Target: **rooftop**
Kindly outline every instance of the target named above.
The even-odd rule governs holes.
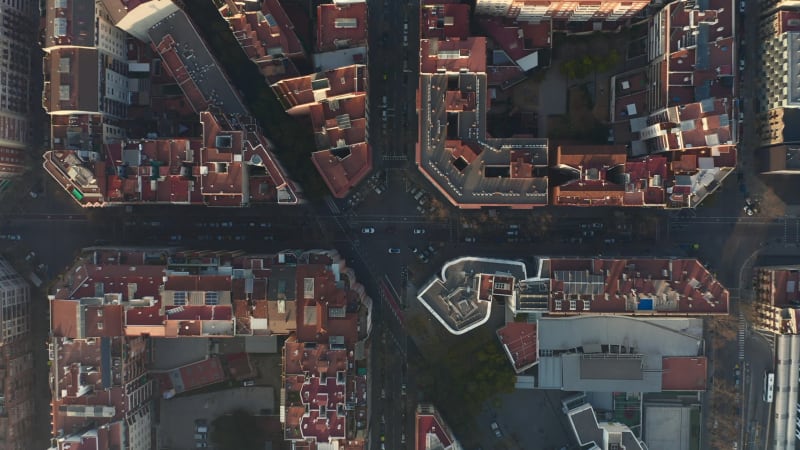
[[[462,257],[448,262],[442,267],[442,272],[419,291],[417,298],[452,334],[463,334],[485,323],[490,316],[492,299],[502,298],[513,312],[540,312],[552,315],[623,314],[641,316],[692,316],[729,313],[729,293],[697,259],[662,258],[634,259],[537,257],[534,273],[529,273],[525,262],[473,257]],[[535,332],[541,342],[541,330]]]
[[[134,416],[145,417],[149,415],[148,392],[153,386],[145,376],[144,342],[141,338],[107,337],[96,339],[79,339],[75,340],[57,337],[50,346],[50,353],[52,384],[52,396],[51,403],[53,436],[61,436],[68,442],[92,444],[90,428],[109,430],[115,422],[129,420]],[[99,433],[92,437],[113,441],[120,439],[121,435]]]
[[[59,114],[87,112],[88,113],[101,111],[104,107],[100,104],[99,75],[101,71],[101,56],[96,48],[85,48],[67,47],[53,49],[44,55],[45,84],[43,94],[43,105],[49,114]]]
[[[235,114],[246,115],[247,111],[236,90],[230,83],[186,14],[183,10],[177,10],[155,24],[148,32],[151,40],[164,62],[165,68],[171,72],[196,112],[206,110],[210,105],[214,105],[227,114]]]
[[[462,448],[455,438],[447,425],[443,420],[436,409],[432,405],[424,404],[418,405],[415,417],[415,450],[458,450]]]
[[[206,386],[224,381],[226,376],[219,358],[215,355],[207,359],[193,363],[155,375],[162,394],[167,391],[174,390],[173,394],[177,394],[188,391],[194,390]]]
[[[341,2],[330,4],[322,4],[317,6],[317,33],[316,52],[327,52],[344,48],[365,46],[367,42],[367,1],[354,1],[352,2]]]
[[[663,16],[668,20],[662,39],[666,42],[665,63],[660,80],[664,103],[650,106],[657,107],[664,105],[671,106],[695,102],[711,97],[724,98],[732,98],[736,63],[733,24],[737,9],[733,0],[709,0],[698,4],[681,1],[671,3],[664,8]]]
[[[496,333],[506,354],[517,373],[521,373],[536,364],[538,360],[537,335],[537,325],[533,323],[510,322],[503,327],[498,329]]]
[[[463,257],[445,263],[440,275],[419,291],[417,298],[450,333],[461,335],[487,322],[491,313],[492,300],[500,297],[512,303],[516,294],[516,282],[527,278],[525,264],[517,261],[472,257]]]
[[[445,3],[443,4],[431,4],[421,5],[420,10],[420,34],[422,39],[439,39],[443,40],[448,38],[467,39],[469,35],[469,14],[470,10],[469,5],[456,3]]]
[[[297,400],[290,400],[290,405],[287,409],[287,419],[285,423],[285,437],[291,440],[311,440],[317,442],[327,442],[331,439],[343,439],[345,435],[345,404],[349,398],[346,387],[348,365],[353,363],[344,344],[323,344],[301,343],[290,338],[285,345],[284,358],[286,389],[290,397],[296,394]]]
[[[772,306],[780,308],[795,308],[800,306],[800,266],[775,266],[771,267],[759,267],[756,272],[755,281],[759,292],[764,292],[759,296],[759,300]]]
[[[705,391],[707,387],[708,375],[707,358],[703,356],[691,357],[665,357],[662,361],[662,390],[667,391]]]
[[[508,56],[512,61],[516,62],[540,49],[547,49],[551,47],[551,21],[544,21],[537,23],[513,22],[497,17],[481,17],[478,22],[488,35]]]
[[[470,38],[460,41],[421,40],[421,73],[418,99],[420,130],[416,152],[416,160],[420,170],[453,204],[463,208],[476,208],[498,205],[525,208],[547,204],[547,139],[525,138],[493,139],[486,132],[486,111],[489,107],[485,66],[486,38]]]
[[[629,206],[662,205],[666,200],[665,192],[666,182],[669,178],[667,157],[657,156],[628,160],[626,146],[558,146],[555,165],[567,181],[552,188],[552,204],[557,205],[584,206]]]
[[[289,204],[298,202],[292,183],[288,181],[273,154],[269,143],[250,116],[227,115],[217,112],[204,111],[200,115],[203,131],[203,138],[121,141],[103,146],[103,152],[86,157],[75,151],[69,150],[47,151],[44,156],[44,168],[81,206],[88,207],[144,203],[177,204],[201,204],[213,206],[237,206],[273,202]]]
[[[598,448],[623,448],[627,450],[644,450],[647,448],[634,434],[628,426],[619,423],[607,422],[598,422],[595,412],[590,404],[586,403],[571,410],[567,413],[572,429],[579,444],[582,446],[593,444]]]
[[[318,151],[312,154],[312,161],[335,197],[342,198],[372,170],[372,158],[371,149],[366,142],[368,124],[366,110],[366,65],[352,65],[323,72],[295,78],[282,80],[272,86],[277,96],[289,114],[296,115],[302,114],[310,116]]]
[[[152,336],[221,336],[265,334],[286,334],[295,328],[305,342],[340,342],[350,348],[359,339],[358,318],[359,304],[364,299],[362,289],[342,264],[333,269],[330,262],[306,263],[291,267],[292,271],[284,271],[285,266],[270,256],[263,255],[225,261],[212,257],[203,258],[192,252],[181,252],[171,255],[166,265],[162,262],[163,252],[155,251],[142,256],[125,251],[93,252],[78,262],[57,288],[51,303],[53,311],[51,328],[56,336],[75,338],[148,334]],[[286,296],[286,286],[295,286],[299,284],[310,288],[311,296],[299,299]],[[186,267],[205,267],[203,275],[185,275]],[[342,286],[334,281],[335,276],[348,281]],[[234,321],[243,321],[247,325],[234,329]],[[232,278],[231,270],[243,271]]]
[[[98,14],[97,5],[93,2],[54,0],[47,0],[45,7],[45,28],[44,32],[45,40],[44,47],[62,46],[89,47],[94,47],[96,35],[95,21]]]
[[[539,388],[602,392],[658,392],[662,390],[663,357],[697,357],[702,350],[702,320],[686,318],[651,318],[645,319],[621,316],[585,316],[570,318],[543,317],[538,321],[539,365]]]
[[[257,9],[257,3],[238,3],[233,0],[226,0],[219,9],[221,14],[228,23],[233,32],[235,37],[247,55],[258,67],[270,84],[284,78],[298,76],[299,72],[295,66],[293,59],[305,59],[305,54],[302,45],[286,12],[277,0],[264,0],[261,4],[261,9]]]
[[[727,314],[729,310],[729,293],[697,259],[621,259],[587,258],[577,259],[549,258],[549,274],[542,274],[550,280],[550,299],[549,310],[550,314],[572,315],[586,313],[624,313],[638,315],[686,315]]]

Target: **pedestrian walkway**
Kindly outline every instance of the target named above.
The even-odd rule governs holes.
[[[328,208],[332,213],[334,215],[339,215],[341,212],[332,197],[328,196],[324,196],[324,200]]]
[[[738,342],[739,360],[743,361],[745,357],[745,350],[746,326],[746,321],[743,313],[741,311],[739,314],[739,321]]]

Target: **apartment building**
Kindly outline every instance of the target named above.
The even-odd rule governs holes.
[[[414,446],[414,450],[461,450],[463,448],[456,438],[449,426],[444,420],[437,409],[431,404],[424,403],[418,405],[415,412]]]
[[[338,445],[348,449],[363,446],[366,423],[356,424],[355,417],[366,417],[366,375],[358,372],[366,357],[361,346],[370,332],[371,301],[353,273],[336,251],[288,251],[271,255],[245,255],[241,252],[176,252],[165,249],[107,249],[88,251],[77,260],[50,295],[52,385],[53,449],[98,448],[153,449],[155,416],[150,409],[155,393],[180,392],[204,385],[196,379],[196,371],[203,371],[205,383],[223,381],[230,377],[214,356],[179,375],[186,381],[172,386],[172,375],[150,373],[151,339],[289,335],[284,351],[287,388],[302,400],[292,403],[293,395],[281,400],[286,438],[298,445],[305,442]]]
[[[534,313],[552,316],[621,315],[653,316],[720,315],[728,313],[730,297],[728,290],[696,259],[636,259],[539,257],[532,268],[519,261],[474,257],[463,257],[447,262],[442,269],[441,277],[435,277],[418,292],[417,299],[452,334],[461,335],[488,322],[494,301],[502,302],[514,313]]]
[[[800,123],[800,11],[781,10],[762,20],[759,32],[762,41],[761,64],[755,81],[757,87],[756,92],[758,96],[758,114],[761,119],[758,123],[758,131],[762,146],[794,145],[800,143],[800,135],[796,131]],[[787,159],[781,154],[768,156],[776,162]],[[787,167],[776,167],[772,163],[769,171],[785,169]]]
[[[43,70],[44,74],[43,107],[52,116],[66,116],[77,122],[82,117],[98,115],[101,123],[100,129],[93,132],[102,142],[90,140],[74,142],[79,150],[89,150],[94,144],[107,143],[123,137],[125,132],[119,121],[125,118],[131,101],[131,87],[134,83],[130,80],[126,49],[126,33],[114,26],[105,8],[98,2],[70,2],[66,0],[47,0],[45,15],[45,32]],[[51,140],[59,139],[51,136]]]
[[[552,20],[561,22],[618,21],[629,19],[635,16],[651,3],[647,0],[620,1],[616,0],[591,0],[587,1],[543,0],[476,0],[475,13],[479,15],[487,15],[504,17],[522,22],[539,22]]]
[[[316,71],[325,71],[353,64],[366,64],[368,41],[368,17],[367,4],[366,0],[333,0],[333,3],[324,3],[317,6],[316,39],[313,58],[313,65]]]
[[[312,154],[312,161],[334,197],[343,198],[372,170],[372,152],[367,142],[369,126],[368,120],[367,67],[363,65],[349,65],[314,74],[282,80],[272,85],[273,90],[288,114],[296,116],[305,115],[310,116],[317,151]]]
[[[304,49],[284,8],[277,0],[263,0],[259,8],[258,2],[245,2],[230,0],[226,0],[219,9],[221,15],[227,22],[240,46],[270,84],[274,83],[284,78],[295,77],[300,75],[294,61],[304,61],[306,57]]]
[[[0,337],[0,450],[25,450],[31,448],[34,439],[33,430],[34,409],[33,390],[33,349],[30,335],[31,329],[31,315],[30,308],[31,298],[29,285],[11,266],[6,260],[0,258],[0,329],[3,333]]]
[[[31,100],[31,59],[34,48],[36,24],[39,12],[37,2],[18,0],[1,0],[0,5],[0,182],[18,175],[24,170],[26,147],[28,141]]]

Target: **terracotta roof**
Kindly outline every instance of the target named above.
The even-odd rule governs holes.
[[[462,69],[475,73],[486,73],[486,37],[470,37],[464,40],[457,40],[421,39],[420,44],[420,73],[434,74],[440,69],[444,69],[449,72],[458,72]]]
[[[579,259],[551,258],[549,262],[550,294],[550,314],[578,314],[589,311],[593,313],[624,313],[640,315],[682,315],[727,314],[729,310],[729,292],[695,259],[612,259],[590,258]]]
[[[530,367],[538,361],[538,351],[537,344],[538,340],[536,335],[537,329],[537,325],[533,323],[510,322],[503,327],[498,329],[496,333],[506,354],[513,366],[516,372],[519,373]]]
[[[708,375],[707,362],[706,357],[666,357],[662,359],[662,390],[667,391],[706,391]]]
[[[420,9],[420,34],[422,39],[431,39],[435,38],[442,39],[452,38],[465,39],[469,36],[469,16],[470,8],[468,4],[450,3],[432,4],[422,5]]]
[[[317,37],[316,48],[318,52],[325,52],[345,48],[356,47],[367,44],[367,2],[359,2],[332,4],[322,4],[317,6]]]

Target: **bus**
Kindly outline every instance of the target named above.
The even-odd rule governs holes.
[[[774,379],[774,372],[765,371],[764,378],[763,396],[763,400],[768,403],[772,403],[773,399]]]

